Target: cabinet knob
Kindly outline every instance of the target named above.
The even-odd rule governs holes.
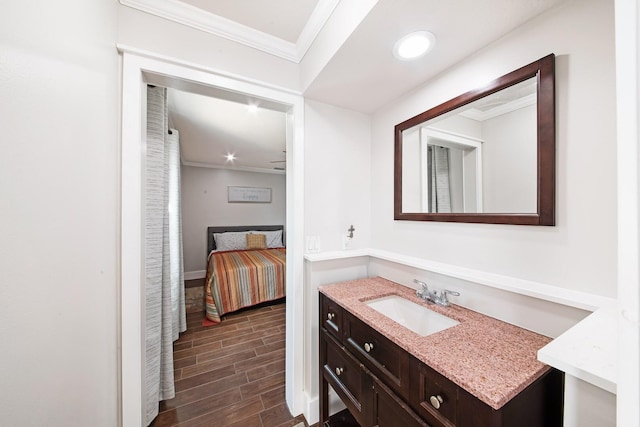
[[[365,343],[364,346],[365,351],[368,353],[372,350],[373,350],[374,346],[373,343]]]
[[[439,409],[441,405],[443,402],[443,398],[439,395],[435,396],[430,396],[430,400],[429,398],[431,404],[435,409]]]
[[[339,376],[343,373],[344,369],[342,368],[337,367],[335,370],[336,375]]]
[[[329,320],[333,320],[333,319],[335,316],[335,314],[330,312],[327,315],[327,319]]]

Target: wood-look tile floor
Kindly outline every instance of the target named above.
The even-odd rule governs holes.
[[[285,303],[281,303],[250,309],[226,316],[221,325],[201,327],[202,313],[188,314],[188,328],[174,344],[175,398],[160,403],[160,413],[150,426],[155,427],[173,426],[188,427],[290,427],[302,422],[307,425],[302,415],[294,418],[289,412],[285,402]]]

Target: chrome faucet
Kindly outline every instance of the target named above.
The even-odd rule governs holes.
[[[430,303],[434,303],[438,305],[446,307],[450,305],[447,295],[459,296],[461,294],[459,292],[451,291],[446,289],[441,291],[435,290],[430,290],[427,283],[414,278],[414,283],[421,285],[422,289],[416,290],[416,295],[420,298]]]

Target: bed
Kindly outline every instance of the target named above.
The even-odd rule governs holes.
[[[207,227],[208,259],[205,283],[205,320],[214,323],[220,323],[224,314],[269,301],[285,298],[286,254],[283,226],[279,225],[269,226],[245,226]]]

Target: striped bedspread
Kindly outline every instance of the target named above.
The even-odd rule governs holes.
[[[235,311],[242,308],[277,299],[285,296],[285,279],[286,271],[285,267],[286,251],[285,247],[275,249],[267,249],[215,252],[210,256],[208,266],[205,285],[206,295],[205,305],[207,319],[216,323],[220,322],[223,314]]]

